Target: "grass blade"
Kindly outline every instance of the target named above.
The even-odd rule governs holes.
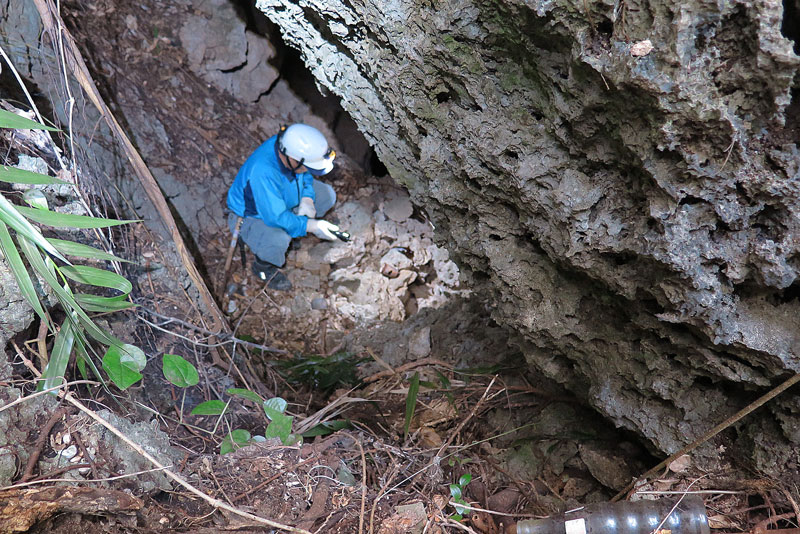
[[[137,307],[137,305],[129,301],[125,300],[126,296],[110,297],[105,297],[77,292],[74,296],[76,302],[89,312],[97,312],[101,313],[121,311]]]
[[[49,126],[44,125],[40,123],[26,118],[6,110],[0,110],[0,128],[25,129],[30,129],[54,131],[60,131],[59,129]]]
[[[75,300],[74,296],[62,287],[57,279],[47,266],[39,250],[27,239],[21,238],[18,243],[29,263],[53,290],[64,308],[75,312],[78,321],[91,337],[106,345],[124,345],[124,343],[98,327]]]
[[[62,254],[81,258],[125,262],[132,263],[130,261],[90,246],[71,241],[52,238],[46,238],[48,242],[56,248]]]
[[[61,384],[63,380],[73,347],[75,336],[74,329],[71,319],[67,318],[62,325],[55,339],[50,359],[42,374],[42,378],[37,387],[39,391],[57,386]],[[52,394],[57,394],[57,391],[53,391]]]
[[[134,220],[124,220],[110,219],[81,215],[61,213],[40,209],[20,206],[16,206],[17,211],[26,217],[32,220],[45,225],[58,228],[102,228],[120,225],[140,221]]]
[[[407,439],[410,426],[415,410],[417,402],[417,397],[419,389],[419,373],[416,371],[411,379],[406,401],[404,429],[404,440]]]
[[[63,184],[70,184],[68,182],[46,175],[13,167],[4,166],[0,165],[0,181],[10,183],[14,183],[36,185]]]
[[[77,359],[77,363],[79,364],[79,369],[82,369],[82,374],[86,374],[84,369],[87,365],[98,380],[105,386],[106,382],[98,369],[86,350],[85,337],[81,334],[80,330],[76,329],[75,343],[75,347]]]
[[[65,276],[78,283],[117,290],[127,296],[132,289],[132,283],[125,278],[113,272],[88,266],[77,265],[75,266],[64,266],[59,269]]]
[[[71,263],[57,251],[42,235],[40,231],[36,228],[20,213],[19,209],[26,209],[31,210],[33,208],[24,208],[13,205],[4,195],[0,194],[0,219],[13,229],[20,235],[28,239],[47,252],[68,263]],[[33,210],[34,211],[43,211],[41,210]]]
[[[0,220],[0,247],[17,281],[18,286],[23,296],[43,322],[50,323],[42,307],[31,278],[14,243],[5,223]]]

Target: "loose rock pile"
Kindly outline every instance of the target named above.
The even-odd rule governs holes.
[[[355,192],[354,197],[336,206],[330,218],[351,234],[350,242],[326,242],[307,237],[295,242],[287,257],[287,273],[294,286],[288,306],[295,317],[321,318],[324,312],[333,311],[356,324],[361,325],[388,319],[399,322],[422,308],[439,308],[453,295],[466,295],[469,291],[459,288],[459,272],[446,250],[433,243],[431,225],[416,218],[408,196],[404,191],[385,185],[369,185]]]

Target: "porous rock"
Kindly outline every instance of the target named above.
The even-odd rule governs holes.
[[[800,154],[798,150],[798,50],[780,31],[797,40],[797,20],[778,2],[707,2],[678,0],[609,2],[577,0],[517,2],[513,0],[452,0],[434,3],[321,0],[257,0],[257,6],[280,27],[287,40],[299,48],[318,82],[337,94],[395,179],[407,186],[416,205],[421,206],[471,283],[492,299],[494,319],[517,332],[517,342],[533,368],[561,382],[619,426],[638,432],[661,454],[674,452],[800,368],[798,277],[800,270]],[[742,422],[737,433],[724,434],[696,453],[712,461],[723,441],[731,454],[770,474],[800,480],[800,454],[793,431],[800,421],[797,403],[771,403],[755,418]]]

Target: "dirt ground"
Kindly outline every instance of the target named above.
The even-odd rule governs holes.
[[[133,420],[148,422],[167,434],[174,451],[174,470],[203,493],[236,509],[313,532],[349,533],[460,532],[499,534],[517,520],[542,516],[592,502],[606,501],[657,461],[645,445],[602,422],[558,387],[529,376],[511,338],[491,320],[481,299],[448,285],[437,308],[419,309],[441,277],[427,262],[404,291],[401,321],[384,318],[368,321],[343,313],[334,305],[340,292],[330,272],[352,265],[319,266],[308,258],[332,253],[311,236],[291,250],[287,269],[298,291],[277,293],[258,283],[236,254],[230,280],[235,289],[222,302],[238,339],[264,347],[215,343],[196,308],[162,268],[156,231],[135,224],[119,237],[130,256],[142,259],[126,273],[137,283],[133,295],[138,311],[104,318],[117,335],[143,348],[151,357],[142,383],[120,396],[107,391],[84,392],[94,408],[106,407]],[[104,93],[121,115],[135,107],[145,117],[157,117],[171,143],[137,141],[147,162],[192,190],[201,176],[208,204],[202,228],[190,233],[199,266],[218,296],[229,233],[219,216],[228,184],[247,155],[283,122],[303,119],[314,112],[308,103],[277,106],[275,116],[266,116],[261,105],[240,102],[207,83],[188,68],[186,53],[178,44],[179,22],[193,10],[189,2],[74,0],[64,3],[65,19],[81,45]],[[105,483],[86,495],[41,494],[38,501],[47,503],[30,532],[281,532],[211,505],[179,486],[149,488],[123,481]],[[793,526],[800,516],[790,491],[777,481],[729,479],[725,473],[703,473],[688,457],[672,463],[660,477],[636,488],[665,498],[682,489],[702,490],[714,532],[741,532]],[[220,456],[220,443],[233,428],[262,435],[269,421],[258,402],[225,393],[230,388],[248,388],[266,398],[285,398],[297,432],[319,430],[322,423],[347,422],[346,428],[306,437],[302,446],[266,439]],[[401,198],[401,192],[388,177],[372,177],[346,156],[331,179],[341,205],[364,206],[367,213],[389,213],[385,198]],[[182,391],[163,379],[160,354],[180,354],[200,370],[200,384]],[[64,447],[55,436],[82,435],[83,415],[68,410],[54,426],[41,455],[55,457]],[[382,269],[381,259],[398,244],[379,238],[363,240],[364,253],[353,261],[361,275]],[[86,450],[79,453],[98,478],[123,475],[131,466]],[[190,408],[212,399],[231,401],[226,418],[189,414]],[[309,309],[302,303],[316,295],[328,304],[324,309]],[[454,504],[466,502],[477,508],[458,515]],[[426,218],[416,210],[409,217],[422,229]]]

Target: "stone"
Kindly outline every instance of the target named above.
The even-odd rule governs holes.
[[[415,331],[410,338],[409,341],[408,351],[410,356],[416,359],[424,358],[431,354],[431,340],[430,336],[431,332],[430,327],[425,327]]]
[[[322,297],[315,297],[311,302],[311,308],[315,310],[324,310],[328,309],[328,304],[326,299]]]
[[[412,268],[414,264],[399,248],[393,248],[383,256],[380,261],[382,265],[390,265],[397,270]]]
[[[410,218],[413,212],[413,207],[409,197],[405,192],[393,191],[393,193],[388,196],[383,206],[383,211],[388,218],[396,222],[403,222]]]
[[[628,463],[625,457],[609,449],[599,448],[590,444],[582,444],[579,448],[580,457],[589,470],[593,477],[605,486],[617,491],[623,489],[633,479],[634,475],[630,470]]]
[[[50,416],[58,405],[56,397],[49,395],[43,395],[21,403],[4,411],[0,412],[0,452],[0,484],[7,487],[18,474],[19,466],[25,466],[31,452],[29,444],[34,443],[38,435],[37,429],[45,425]],[[0,403],[6,405],[24,396],[20,389],[8,387],[0,387]],[[3,371],[9,373],[3,375],[3,380],[11,378],[10,367],[4,355],[2,355]],[[6,340],[0,339],[5,346]]]
[[[291,312],[294,316],[301,317],[305,315],[311,311],[312,307],[307,297],[302,294],[297,294],[290,302],[290,308]]]
[[[129,472],[152,470],[152,464],[138,453],[123,443],[117,436],[84,415],[79,415],[75,425],[80,425],[83,444],[88,450],[101,451],[103,460],[107,462],[106,469],[118,472]],[[101,410],[96,413],[164,465],[178,465],[183,457],[182,453],[170,445],[168,435],[157,428],[158,422],[132,422],[106,410]],[[155,471],[129,479],[130,488],[137,492],[150,493],[172,489],[171,480],[163,473]],[[72,477],[79,479],[83,478],[79,473],[70,472]]]

